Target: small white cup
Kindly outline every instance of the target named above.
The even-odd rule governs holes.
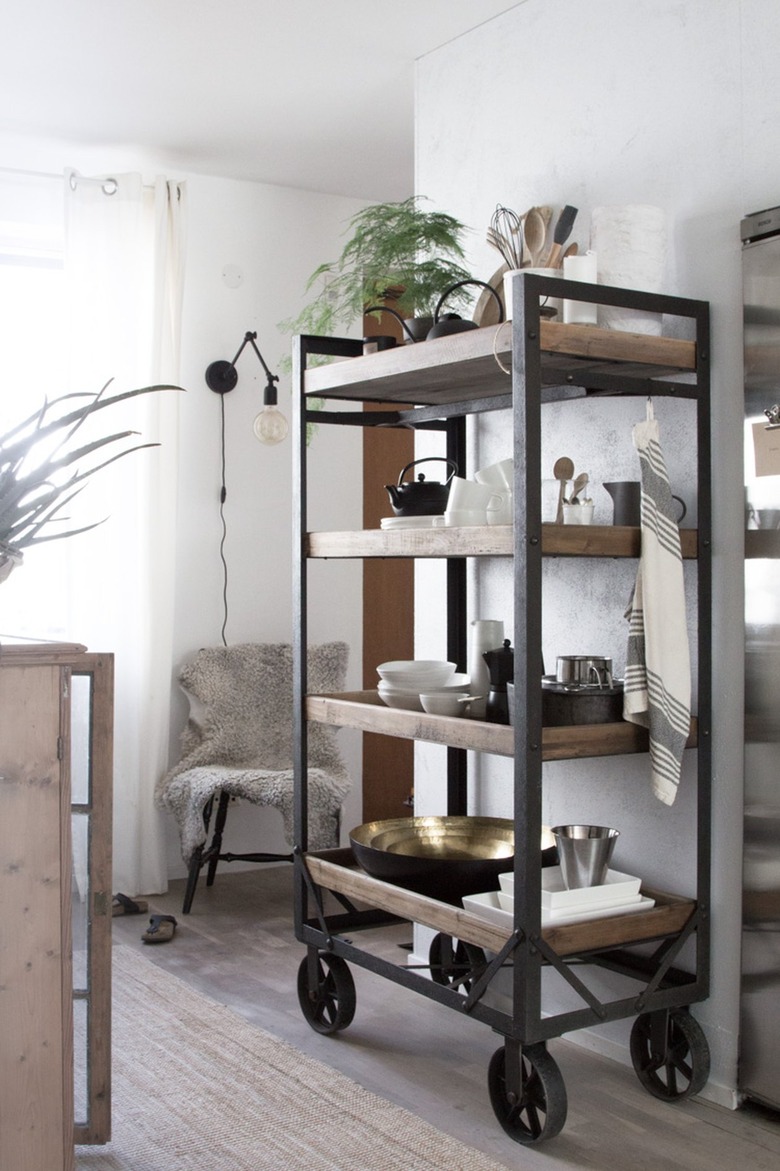
[[[563,504],[563,523],[567,525],[575,524],[584,525],[592,524],[594,511],[594,504],[575,504]]]
[[[509,490],[492,495],[487,507],[486,516],[488,525],[504,525],[513,523],[513,494]]]
[[[509,458],[488,466],[476,472],[474,477],[477,482],[499,490],[512,489],[513,485],[514,463],[513,459]]]
[[[447,511],[474,510],[482,510],[483,516],[494,490],[490,485],[480,483],[457,476],[453,476],[450,482],[450,489],[447,502]]]
[[[513,314],[513,283],[514,277],[522,271],[521,269],[510,269],[504,273],[503,280],[504,303],[505,309],[505,319],[508,321],[512,320]]]

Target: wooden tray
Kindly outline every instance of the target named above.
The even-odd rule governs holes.
[[[372,877],[358,867],[349,848],[305,854],[305,863],[315,884],[404,919],[418,923],[493,952],[499,952],[510,937],[510,933],[474,914]],[[542,937],[557,954],[563,956],[627,945],[680,933],[695,909],[694,900],[644,887],[642,893],[654,899],[656,906],[645,912],[559,926],[547,926],[542,929]]]

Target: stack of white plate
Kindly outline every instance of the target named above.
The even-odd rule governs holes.
[[[436,686],[421,686],[417,684],[410,686],[401,686],[381,679],[377,688],[379,696],[387,706],[409,710],[423,711],[420,695],[457,693],[468,694],[470,689],[470,676],[464,673],[455,673],[450,678],[448,684]]]
[[[570,923],[645,911],[654,907],[654,900],[640,893],[641,879],[615,871],[608,871],[604,885],[569,890],[564,885],[560,866],[542,869],[542,897],[541,918],[543,926],[560,926]],[[464,897],[463,904],[465,908],[488,920],[513,930],[514,924],[514,874],[506,873],[499,876],[501,890]]]
[[[437,527],[434,522],[443,523],[443,517],[432,516],[410,516],[406,517],[400,516],[387,517],[380,520],[380,526],[382,530],[421,528],[428,528]]]

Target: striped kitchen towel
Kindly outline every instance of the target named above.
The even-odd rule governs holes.
[[[624,719],[649,728],[652,789],[657,798],[670,805],[674,802],[679,784],[683,751],[689,734],[691,694],[690,660],[680,539],[669,481],[659,439],[659,428],[649,401],[647,419],[635,425],[632,437],[640,459],[642,490],[641,515],[641,552],[635,587],[626,615],[629,621],[627,660],[624,682]]]

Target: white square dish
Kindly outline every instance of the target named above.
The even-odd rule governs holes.
[[[637,894],[635,901],[617,906],[613,904],[581,910],[562,909],[552,914],[542,907],[541,918],[542,926],[555,927],[577,922],[651,910],[655,904],[653,899]],[[462,902],[465,909],[509,931],[514,931],[514,913],[502,905],[502,892],[493,891],[463,897]]]
[[[608,871],[605,883],[598,886],[572,889],[565,888],[560,866],[543,868],[541,877],[542,893],[542,907],[550,910],[565,907],[573,908],[609,902],[638,895],[641,884],[640,878],[612,870]],[[501,889],[508,895],[512,896],[514,892],[514,876],[511,872],[500,876]]]
[[[499,892],[491,891],[462,897],[463,908],[501,927],[505,928],[510,932],[514,930],[514,924],[513,915],[502,909],[498,898]]]
[[[542,926],[556,927],[583,921],[637,913],[651,910],[655,904],[654,900],[648,897],[639,895],[636,901],[628,904],[593,907],[587,910],[562,910],[557,913],[552,913],[542,908]]]

